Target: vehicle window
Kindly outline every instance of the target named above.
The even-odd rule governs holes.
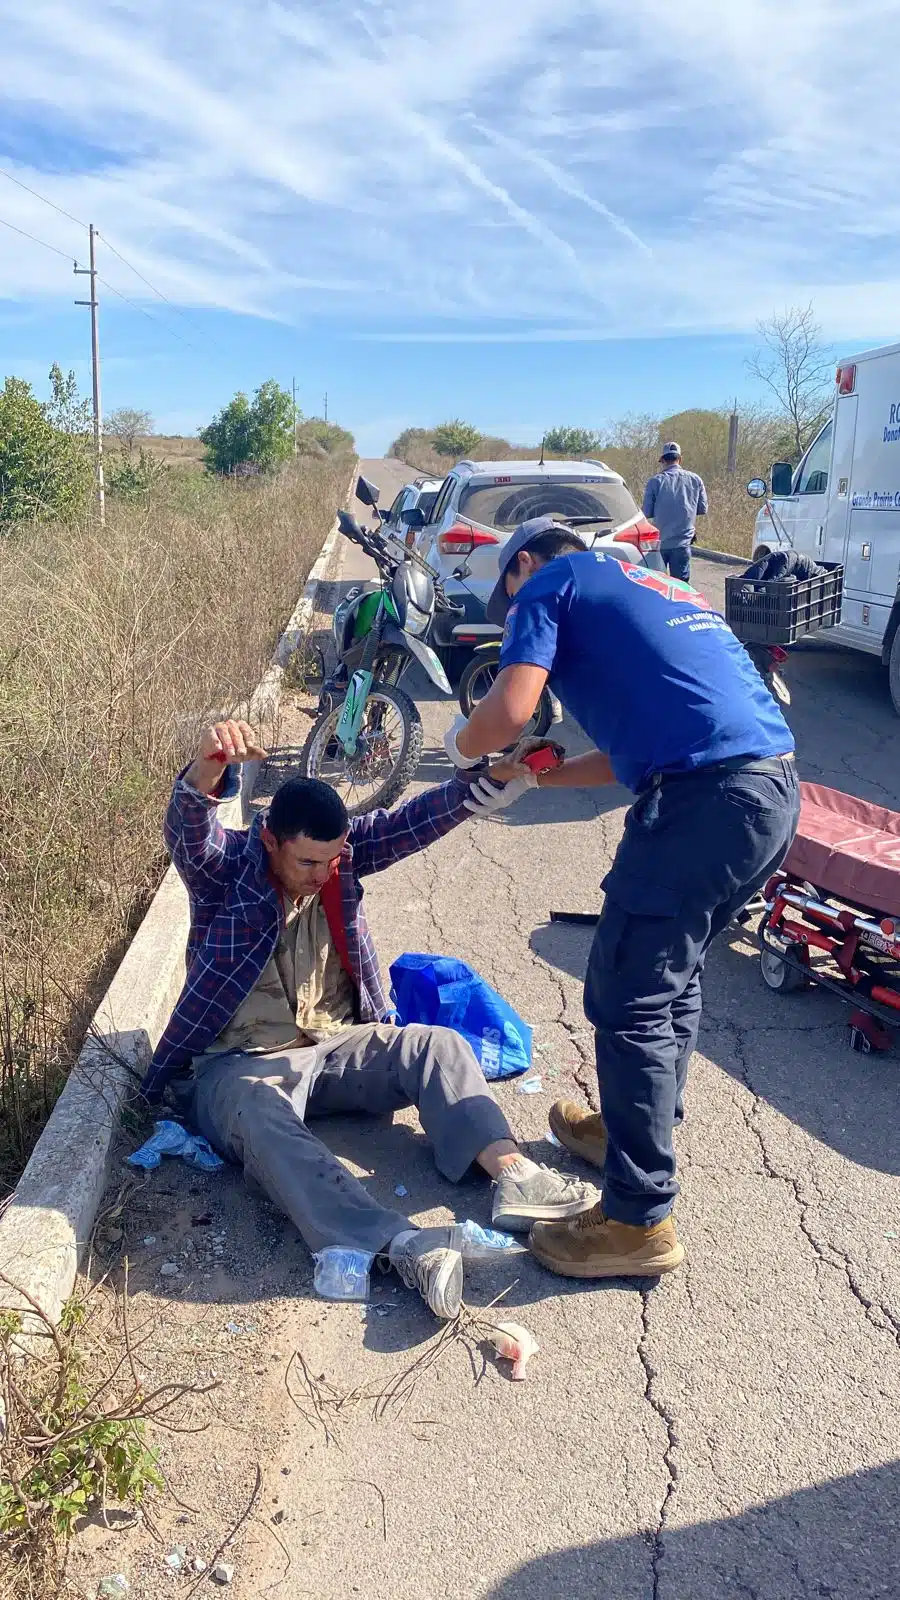
[[[536,516],[551,515],[564,519],[590,519],[578,525],[589,526],[591,520],[601,524],[617,524],[633,517],[637,509],[632,496],[624,485],[616,482],[590,484],[581,479],[568,480],[557,477],[519,481],[512,485],[471,486],[462,491],[460,512],[478,523],[501,530],[512,530],[523,521]]]
[[[420,494],[417,504],[422,511],[425,519],[429,520],[436,500],[438,491],[428,491]]]
[[[828,484],[828,473],[831,455],[832,423],[828,422],[811,447],[801,468],[797,494],[813,494],[826,492]]]
[[[459,480],[451,475],[446,478],[438,491],[429,516],[429,523],[437,523],[441,518],[455,487]]]
[[[393,523],[398,521],[401,510],[405,508],[406,499],[409,491],[405,488],[399,492],[391,506],[388,516],[388,520]]]

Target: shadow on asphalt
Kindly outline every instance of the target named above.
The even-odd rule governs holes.
[[[850,1012],[836,997],[817,989],[779,998],[764,986],[756,959],[740,936],[730,943],[726,936],[712,945],[704,979],[704,1014],[698,1046],[707,1059],[732,1076],[818,1140],[857,1164],[892,1175],[900,1175],[900,1149],[896,1136],[897,1104],[900,1070],[896,1049],[886,1054],[861,1055],[849,1050],[847,1029]],[[583,982],[593,932],[592,928],[551,923],[536,927],[529,940],[531,950],[549,965]],[[758,1036],[760,1044],[748,1051],[748,1042]]]
[[[821,1600],[868,1600],[900,1594],[900,1543],[896,1536],[896,1513],[900,1497],[900,1464],[895,1463],[842,1477],[758,1505],[738,1516],[666,1529],[655,1550],[653,1538],[645,1533],[559,1550],[526,1563],[485,1594],[485,1600],[620,1600],[620,1596],[641,1593],[688,1597],[692,1600]]]

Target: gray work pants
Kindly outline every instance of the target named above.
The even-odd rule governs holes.
[[[243,1166],[244,1172],[293,1222],[312,1251],[340,1244],[379,1252],[411,1223],[402,1213],[382,1207],[307,1127],[307,1119],[342,1112],[383,1114],[414,1105],[433,1146],[437,1168],[451,1181],[459,1181],[482,1150],[496,1141],[513,1139],[509,1125],[485,1080],[471,1047],[457,1033],[443,1027],[364,1025],[349,1028],[316,1045],[262,1056],[241,1052],[195,1058],[192,1121],[224,1158]]]

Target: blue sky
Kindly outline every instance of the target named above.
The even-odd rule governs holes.
[[[161,301],[101,242],[100,273],[132,306],[101,290],[105,404],[150,408],[162,430],[192,432],[238,389],[296,375],[301,408],[319,413],[327,389],[330,414],[352,427],[364,452],[379,452],[401,427],[457,415],[524,442],[559,420],[596,426],[631,411],[662,413],[756,394],[744,367],[756,322],[778,308],[812,300],[829,342],[846,351],[900,338],[898,12],[895,3],[755,0],[522,0],[269,0],[154,0],[0,0],[4,63],[0,94],[0,166],[74,216],[91,222],[167,299]],[[0,367],[43,384],[52,359],[87,378],[88,316],[70,303],[85,290],[64,259],[0,226]],[[0,177],[0,219],[84,261],[84,230]]]

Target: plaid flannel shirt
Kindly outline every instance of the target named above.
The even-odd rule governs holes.
[[[188,891],[190,910],[186,981],[144,1079],[142,1092],[153,1101],[161,1098],[169,1081],[217,1038],[256,983],[276,947],[285,920],[281,899],[270,878],[261,833],[264,818],[258,815],[248,832],[223,828],[217,816],[218,803],[235,796],[240,782],[234,767],[228,767],[217,798],[204,797],[180,776],[176,780],[165,820],[165,839],[173,862]],[[424,849],[472,815],[465,805],[470,778],[459,774],[392,811],[376,811],[351,820],[350,833],[339,862],[340,900],[350,971],[357,988],[359,1021],[385,1021],[391,1010],[362,904],[362,879]]]

